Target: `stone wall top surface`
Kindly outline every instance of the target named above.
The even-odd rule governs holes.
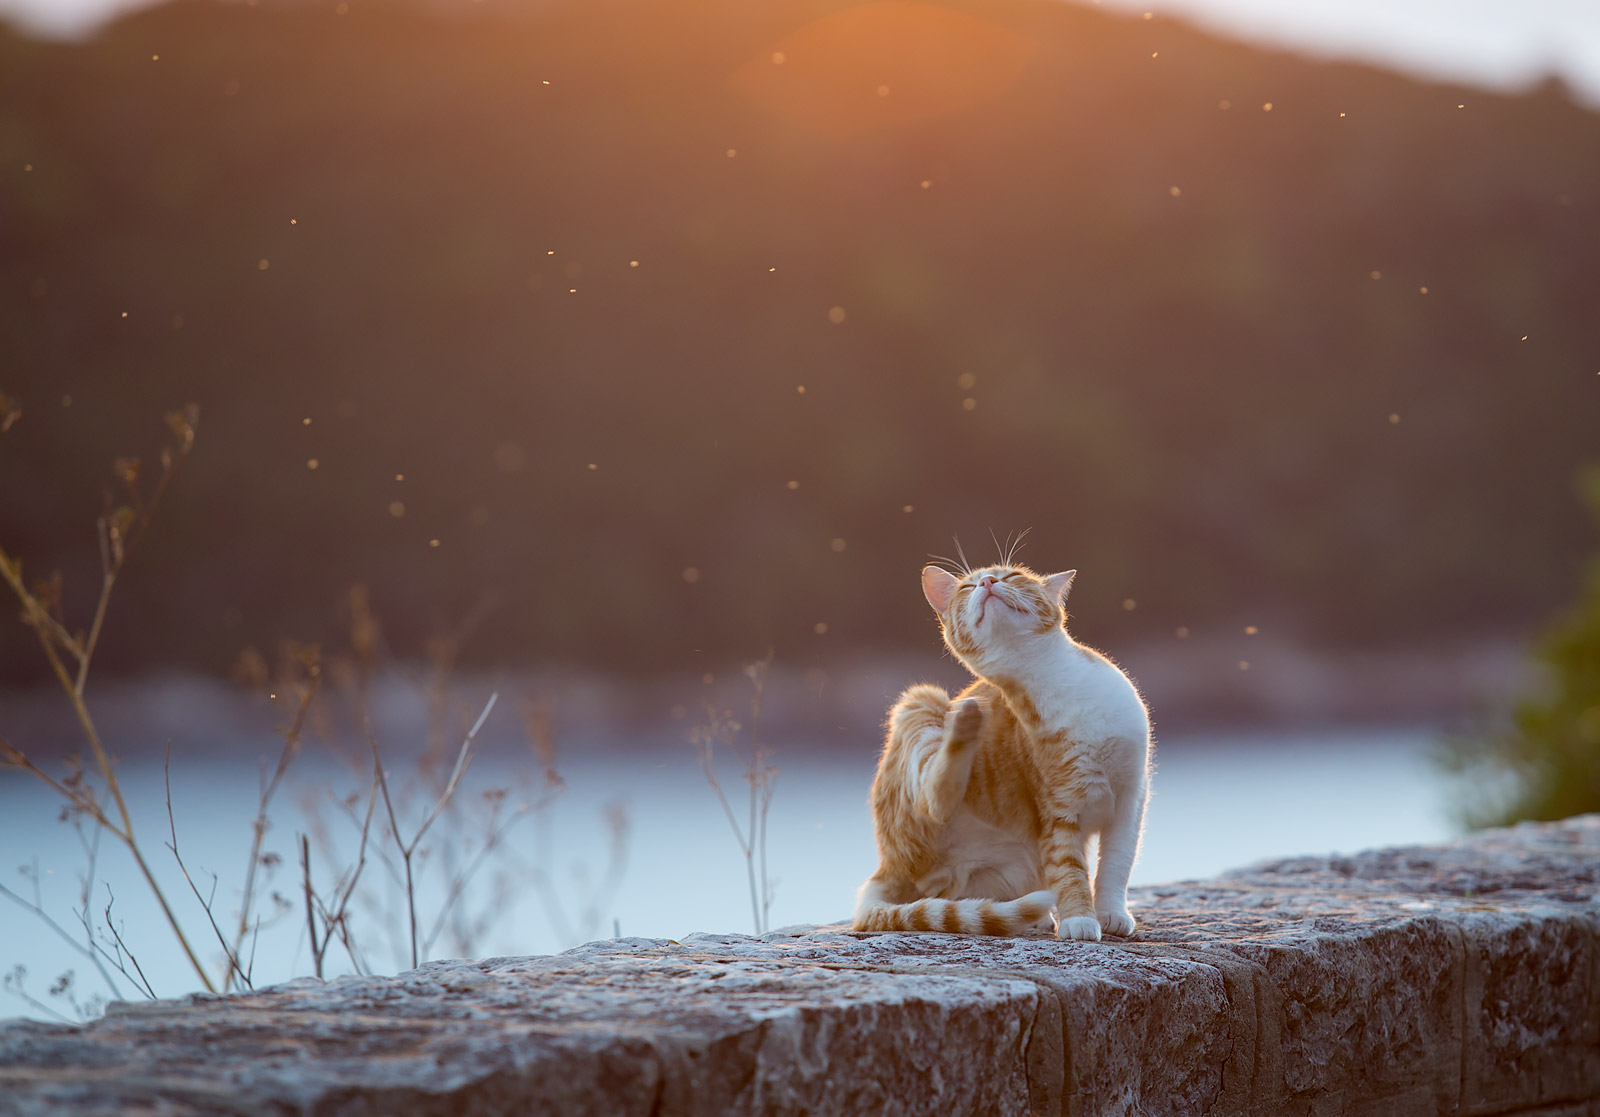
[[[1449,844],[1270,862],[1207,880],[1135,890],[1136,935],[1094,943],[921,934],[854,935],[838,925],[762,936],[693,935],[680,942],[632,938],[597,942],[554,956],[435,962],[392,978],[305,979],[243,995],[120,1005],[89,1026],[0,1023],[0,1113],[486,1113],[704,1114],[767,1113],[1335,1114],[1339,1113],[1600,1114],[1600,815],[1484,833]]]

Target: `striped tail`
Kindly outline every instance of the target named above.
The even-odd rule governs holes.
[[[983,899],[960,899],[923,898],[908,904],[887,904],[876,896],[864,895],[853,922],[855,931],[926,931],[1004,936],[1021,934],[1049,915],[1055,903],[1054,894],[1041,889],[1011,901]]]

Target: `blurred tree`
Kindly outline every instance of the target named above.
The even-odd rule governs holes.
[[[397,646],[415,646],[491,592],[500,602],[462,666],[533,662],[654,674],[775,652],[780,663],[817,667],[842,655],[939,650],[914,575],[929,553],[1032,526],[1029,559],[1083,569],[1073,619],[1091,642],[1164,641],[1267,621],[1276,636],[1336,648],[1426,645],[1520,634],[1562,603],[1589,539],[1562,486],[1594,452],[1600,343],[1600,115],[1551,89],[1497,94],[1227,43],[1172,21],[1043,0],[862,4],[855,0],[597,0],[578,4],[236,3],[184,0],[130,14],[82,43],[40,42],[0,27],[0,385],[24,410],[0,451],[0,529],[31,572],[60,573],[69,603],[98,583],[82,530],[102,507],[103,462],[151,438],[136,425],[175,398],[203,406],[210,435],[97,656],[97,672],[226,668],[244,647],[334,638],[336,602],[363,583]],[[45,681],[27,644],[0,642],[0,682]]]
[[[1590,560],[1585,584],[1575,607],[1554,621],[1539,639],[1532,654],[1546,675],[1536,692],[1522,699],[1514,708],[1506,724],[1474,736],[1464,736],[1448,741],[1442,758],[1448,767],[1476,777],[1462,818],[1472,826],[1501,825],[1525,819],[1552,820],[1600,810],[1600,555],[1598,551]],[[1582,474],[1579,484],[1595,518],[1600,524],[1600,467],[1591,467]]]

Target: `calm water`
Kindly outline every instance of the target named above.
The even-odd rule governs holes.
[[[563,768],[568,790],[547,812],[510,830],[507,856],[493,860],[466,896],[465,910],[490,916],[489,930],[476,941],[478,954],[550,952],[584,938],[621,934],[676,938],[696,930],[750,930],[751,912],[743,859],[687,744],[653,757],[584,758]],[[1144,849],[1135,884],[1202,876],[1262,858],[1434,840],[1450,835],[1446,785],[1428,763],[1429,734],[1414,731],[1189,737],[1162,742]],[[875,865],[866,795],[872,760],[809,759],[803,746],[789,745],[778,755],[782,769],[769,821],[770,926],[844,919],[856,888]],[[318,801],[332,846],[313,846],[314,868],[353,861],[356,826],[329,804],[328,792],[365,791],[359,779],[337,768],[306,765],[281,795],[265,847],[285,860],[268,886],[290,901],[279,921],[261,931],[256,948],[257,985],[308,972],[295,834],[310,828],[307,802]],[[180,848],[204,891],[218,874],[216,908],[224,913],[236,906],[258,792],[254,769],[174,761],[173,798]],[[32,887],[16,867],[38,861],[44,905],[69,929],[86,857],[74,831],[56,820],[56,805],[16,773],[0,773],[0,882],[25,893]],[[169,996],[195,988],[125,855],[107,845],[101,850],[100,873],[117,895],[113,912],[158,993]],[[36,996],[64,969],[76,969],[86,992],[100,990],[87,966],[29,914],[0,898],[0,972],[22,963]],[[128,764],[123,775],[137,829],[182,915],[199,929],[205,920],[165,847],[167,822],[160,766]],[[405,967],[403,904],[381,861],[366,870],[385,913],[359,909],[354,920],[371,967],[381,972]],[[489,757],[469,771],[460,799],[476,818],[486,811],[482,790],[529,774]],[[624,804],[628,822],[625,860],[610,891],[603,884],[612,832],[604,811],[611,802]],[[441,898],[440,847],[425,870],[421,909],[431,914]],[[424,808],[397,802],[403,833],[412,832]],[[433,834],[461,851],[467,836],[445,824]],[[723,781],[741,812],[743,783],[731,769]],[[15,997],[0,996],[0,1015],[28,1011]],[[347,960],[335,950],[329,973],[349,970]],[[453,955],[448,935],[441,935],[433,954]],[[108,898],[102,883],[93,901],[97,916]],[[212,941],[201,941],[207,959],[220,955]]]

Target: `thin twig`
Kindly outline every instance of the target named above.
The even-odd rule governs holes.
[[[747,883],[751,903],[753,924],[757,934],[765,933],[772,895],[767,869],[767,823],[778,770],[769,763],[770,752],[760,740],[759,731],[767,672],[773,657],[770,651],[764,659],[746,667],[744,672],[753,682],[751,747],[748,758],[737,748],[736,737],[741,725],[707,701],[707,721],[693,729],[690,739],[697,749],[702,771],[719,802],[746,863]],[[717,773],[716,748],[720,744],[744,765],[748,791],[748,822],[741,827]]]
[[[202,907],[219,944],[222,948],[230,967],[230,973],[237,976],[249,988],[250,983],[237,957],[217,923],[214,915],[213,904],[217,879],[213,873],[213,889],[210,899],[201,895],[189,872],[178,848],[170,784],[170,766],[171,744],[169,739],[164,762],[164,780],[171,841],[167,844],[193,894]],[[224,978],[224,990],[231,980]]]
[[[126,836],[111,820],[106,817],[89,790],[66,786],[33,763],[24,752],[0,737],[0,767],[9,767],[28,772],[49,786],[71,804],[73,808],[87,814],[98,824],[121,840],[126,841]]]
[[[86,873],[82,880],[80,899],[81,911],[76,912],[85,930],[88,956],[111,990],[114,998],[122,1000],[122,993],[94,950],[94,937],[89,918],[89,907],[97,867],[98,851],[102,832],[100,828],[93,829],[93,840],[85,840],[80,822],[73,821],[88,858]]]
[[[323,953],[327,948],[327,936],[330,931],[336,931],[352,963],[359,972],[366,972],[366,966],[353,942],[348,925],[348,907],[365,866],[371,825],[379,792],[379,784],[382,778],[381,767],[375,756],[373,781],[369,791],[367,809],[360,828],[360,839],[356,864],[335,888],[338,899],[331,912],[323,908],[324,928]],[[321,956],[317,960],[320,975]]]
[[[416,913],[413,856],[421,840],[453,795],[471,759],[471,744],[499,698],[496,692],[491,694],[483,709],[463,740],[454,769],[443,791],[417,832],[408,843],[401,836],[386,777],[382,768],[377,739],[368,722],[368,733],[381,790],[390,822],[390,829],[402,858],[408,915],[411,964],[414,969],[419,963],[419,944]]]
[[[430,952],[452,910],[490,853],[494,851],[513,825],[529,814],[532,808],[525,804],[515,809],[499,827],[492,831],[471,862],[455,876],[437,915],[434,926],[424,940],[423,948],[424,954]]]
[[[471,759],[470,746],[492,710],[498,698],[498,692],[493,692],[463,740],[455,766],[444,790],[427,818],[410,843],[413,848],[419,843],[452,796]]]
[[[93,953],[87,949],[62,927],[40,906],[0,883],[0,896],[4,896],[36,916],[42,921],[75,952],[95,963],[114,991],[120,998],[120,991],[106,973]]]
[[[124,954],[137,972],[137,983],[150,1000],[158,999],[135,955],[122,938],[112,918],[111,912],[114,901],[114,894],[109,883],[104,881],[109,899],[103,914],[105,921],[118,949],[118,955],[114,963],[120,971],[131,980],[135,980],[133,974],[129,974],[120,960]]]
[[[310,865],[309,838],[303,833],[300,838],[304,899],[310,947],[316,978],[323,978],[322,952],[319,948],[318,943]]]
[[[0,988],[32,1006],[37,1010],[46,1014],[63,1023],[70,1024],[78,1023],[54,1007],[34,997],[25,990],[22,979],[19,975],[23,968],[19,966],[0,980]]]
[[[320,686],[321,676],[320,666],[314,661],[308,665],[309,680],[289,729],[285,734],[277,765],[271,779],[264,784],[260,794],[242,896],[238,925],[235,932],[231,953],[237,957],[250,924],[257,871],[261,862],[261,848],[269,823],[267,812],[272,799],[290,765],[298,753],[307,717]],[[231,979],[231,971],[230,978],[224,982],[225,990]]]
[[[23,620],[35,633],[48,663],[71,704],[118,810],[121,826],[108,828],[128,849],[195,972],[208,991],[216,991],[213,982],[192,947],[135,838],[130,815],[116,774],[83,697],[92,655],[102,627],[111,589],[132,545],[142,537],[174,471],[192,447],[197,409],[192,405],[166,416],[175,442],[162,450],[162,474],[148,503],[136,498],[140,510],[133,513],[133,533],[125,538],[120,510],[96,522],[102,555],[103,580],[91,634],[80,644],[23,583],[20,564],[0,549],[0,574],[23,606]],[[71,655],[77,664],[76,676],[67,669],[57,647]],[[103,811],[91,812],[98,823],[107,823]],[[132,490],[136,476],[124,474],[123,480]],[[69,801],[82,806],[80,797],[68,795]]]

